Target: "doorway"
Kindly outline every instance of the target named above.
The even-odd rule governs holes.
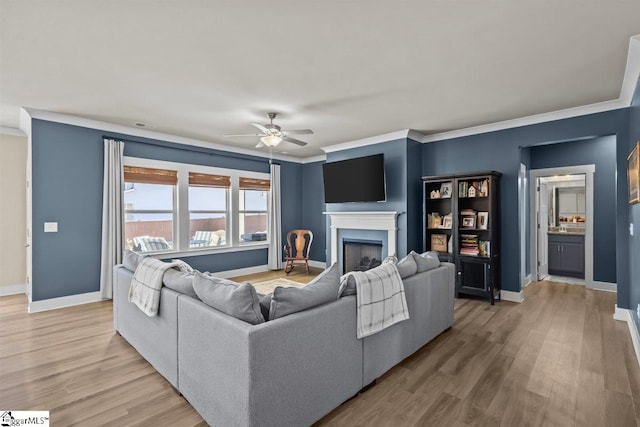
[[[588,288],[594,288],[593,273],[593,181],[594,165],[586,165],[572,167],[530,170],[530,216],[531,220],[530,241],[530,268],[532,281],[545,280],[584,285]]]

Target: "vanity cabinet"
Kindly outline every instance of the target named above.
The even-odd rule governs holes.
[[[549,274],[554,275],[580,278],[584,278],[584,235],[568,234],[562,234],[548,233],[548,268]]]

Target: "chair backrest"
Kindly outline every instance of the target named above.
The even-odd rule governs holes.
[[[143,251],[156,251],[165,250],[170,248],[170,246],[166,240],[162,237],[140,236],[133,239],[135,244]]]
[[[308,258],[313,238],[313,234],[310,230],[300,229],[288,231],[286,241],[286,245],[289,249],[289,253],[291,257],[306,259]]]

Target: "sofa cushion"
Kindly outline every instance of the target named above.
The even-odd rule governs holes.
[[[203,302],[217,310],[236,318],[252,324],[264,323],[264,318],[261,312],[258,296],[254,287],[247,282],[237,283],[199,272],[195,272],[193,283],[194,290],[197,295]]]
[[[333,301],[337,300],[339,296],[340,278],[337,264],[332,265],[308,284],[301,288],[292,288],[276,287],[272,295],[269,313],[269,320],[275,319]]]
[[[429,251],[418,255],[415,251],[411,251],[410,255],[412,256],[417,265],[417,273],[420,273],[431,270],[440,266],[439,258],[437,252],[433,251]]]
[[[269,320],[269,313],[272,296],[272,293],[271,293],[264,295],[258,294],[259,296],[259,300],[261,311],[262,314],[265,320],[265,321]]]
[[[171,289],[194,298],[198,298],[193,286],[194,273],[184,272],[171,268],[164,272],[163,281],[164,286]]]
[[[399,273],[402,279],[412,276],[417,272],[418,267],[416,262],[413,256],[410,254],[406,256],[396,264]]]
[[[123,259],[122,263],[124,267],[130,271],[135,272],[136,269],[140,261],[144,256],[137,253],[126,249],[123,253]]]

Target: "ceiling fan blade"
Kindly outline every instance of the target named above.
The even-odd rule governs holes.
[[[226,134],[222,136],[225,137],[255,137],[264,136],[261,134]]]
[[[292,135],[295,134],[301,135],[299,134],[313,134],[314,132],[310,129],[300,129],[298,130],[284,130],[281,132]]]
[[[249,123],[252,125],[257,128],[262,132],[265,133],[269,133],[269,129],[262,125],[257,123]]]
[[[295,144],[301,146],[306,146],[307,144],[308,143],[292,138],[287,136],[283,138],[284,140]]]
[[[265,144],[261,141],[254,147],[256,148],[260,148],[265,146]]]

